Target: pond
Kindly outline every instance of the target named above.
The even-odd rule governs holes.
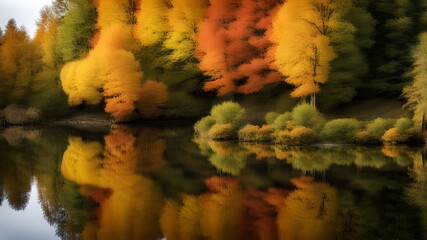
[[[167,122],[140,126],[116,126],[108,132],[91,132],[59,128],[33,128],[15,127],[4,129],[0,135],[0,240],[37,239],[111,239],[115,240],[146,239],[211,239],[215,240],[242,239],[427,239],[427,166],[424,148],[414,149],[406,147],[358,147],[350,145],[327,145],[299,148],[230,142],[213,142],[193,139],[192,125],[176,122]]]

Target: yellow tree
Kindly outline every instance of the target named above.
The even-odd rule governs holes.
[[[155,43],[164,37],[166,32],[168,28],[168,24],[166,16],[168,9],[172,8],[172,3],[168,0],[141,0],[139,6],[138,5],[139,10],[136,15],[136,24],[134,27],[134,35],[140,42],[143,46],[147,46],[151,45]]]
[[[132,137],[126,132],[117,131],[106,137],[108,144],[105,150],[99,142],[86,142],[79,138],[70,136],[68,148],[64,153],[61,165],[61,173],[67,179],[81,185],[89,185],[108,190],[111,194],[108,198],[101,202],[98,210],[99,214],[96,223],[86,223],[84,233],[81,235],[90,236],[95,239],[157,239],[161,237],[160,228],[158,222],[163,205],[163,201],[160,190],[152,180],[135,172],[135,162],[131,159],[127,159],[133,155],[133,150],[131,145],[125,141],[133,141]],[[118,153],[122,145],[125,153]],[[103,159],[103,155],[107,157],[107,159]],[[120,162],[117,158],[122,158]]]
[[[285,81],[297,87],[291,94],[292,97],[305,97],[311,95],[311,103],[315,106],[315,94],[320,91],[319,85],[324,83],[328,80],[328,76],[330,69],[330,63],[336,56],[333,48],[330,43],[331,41],[330,36],[332,31],[339,21],[338,7],[339,1],[333,0],[289,0],[280,8],[276,17],[273,22],[273,28],[271,36],[272,40],[276,45],[274,57],[274,66],[286,77]]]
[[[316,183],[312,178],[306,177],[301,178],[292,179],[292,183],[296,185],[297,189],[289,194],[282,204],[279,206],[277,222],[279,233],[279,239],[333,239],[338,220],[338,202],[336,190],[326,183]]]
[[[41,66],[39,70],[35,75],[31,87],[31,98],[30,103],[40,109],[46,114],[51,114],[60,113],[67,108],[67,104],[65,94],[63,93],[59,78],[60,71],[63,64],[60,50],[58,46],[59,34],[60,17],[51,7],[44,7],[40,12],[40,18],[37,22],[37,30],[33,43],[35,46],[41,62]]]
[[[199,24],[204,20],[206,9],[208,5],[208,0],[172,0],[171,2],[173,6],[167,13],[169,28],[164,45],[167,49],[172,49],[173,51],[168,57],[171,62],[191,62],[194,64],[186,64],[186,67],[197,68],[196,62],[194,57],[194,53],[197,42],[196,36],[199,28]],[[195,69],[187,69],[191,71]]]
[[[414,78],[412,84],[404,88],[403,94],[407,98],[407,102],[405,106],[409,108],[414,111],[414,119],[416,124],[425,129],[425,121],[427,114],[427,53],[427,33],[425,32],[420,35],[419,43],[413,51],[412,56],[414,60],[414,66],[412,72]]]
[[[124,0],[119,1],[107,0],[97,3],[98,18],[99,38],[94,48],[89,52],[88,56],[84,59],[71,62],[65,65],[61,73],[61,78],[64,90],[67,94],[69,98],[68,100],[70,105],[78,105],[84,102],[94,105],[98,104],[104,99],[106,103],[105,111],[109,113],[114,117],[116,121],[126,121],[136,108],[135,104],[139,98],[138,93],[142,76],[139,63],[135,58],[131,50],[134,49],[132,33],[132,17],[128,11],[136,4],[132,1]]]
[[[19,29],[16,25],[15,19],[8,20],[3,38],[0,53],[0,58],[2,59],[2,63],[0,67],[2,72],[1,95],[3,99],[3,105],[7,100],[12,101],[22,101],[26,93],[28,93],[29,87],[31,83],[32,76],[38,66],[38,62],[36,59],[35,48],[26,32],[23,28]]]

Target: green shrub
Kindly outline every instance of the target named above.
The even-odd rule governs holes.
[[[404,132],[412,127],[413,127],[413,121],[408,118],[399,118],[396,122],[394,126],[395,128],[399,130],[400,133],[404,133]]]
[[[266,142],[271,141],[272,137],[273,130],[272,126],[264,125],[261,127],[254,125],[247,125],[238,131],[238,137],[240,141],[255,142]]]
[[[284,130],[286,128],[288,121],[289,123],[292,119],[292,114],[288,112],[286,112],[283,114],[278,115],[274,122],[273,121],[272,127],[277,130]]]
[[[290,137],[293,144],[294,145],[306,145],[313,144],[316,140],[316,136],[314,130],[311,129],[306,127],[300,126],[298,127],[297,127],[290,132]]]
[[[325,120],[323,116],[314,106],[306,104],[301,104],[297,106],[292,110],[292,120],[297,126],[301,126],[313,129],[314,131],[318,132],[322,129],[325,122]]]
[[[279,114],[275,112],[268,112],[265,117],[265,120],[268,125],[272,125],[276,119],[280,114]]]
[[[231,102],[224,102],[224,103],[214,106],[211,111],[211,116],[215,119],[216,123],[221,124],[226,124],[230,123],[231,124],[237,129],[239,129],[245,125],[246,120],[246,116],[245,109],[238,104],[239,103]]]
[[[348,141],[346,142],[353,140],[356,134],[361,128],[361,124],[358,120],[354,119],[350,119],[349,118],[345,119],[338,119],[332,120],[326,123],[322,131],[321,132],[321,137],[328,140],[343,141]]]
[[[226,123],[228,124],[216,124],[212,126],[208,133],[208,138],[215,140],[231,140],[236,139],[237,136],[236,129],[231,123]]]
[[[212,127],[216,123],[214,118],[211,116],[207,116],[196,122],[196,124],[194,126],[195,134],[202,136],[208,133],[208,132]]]
[[[378,140],[379,141],[383,135],[388,129],[392,128],[394,124],[394,120],[390,119],[389,119],[378,118],[373,121],[369,123],[368,124],[366,128],[366,129],[373,138]]]
[[[380,141],[372,136],[367,130],[363,130],[356,133],[354,140],[357,143],[361,145],[368,145],[379,144],[380,142]]]

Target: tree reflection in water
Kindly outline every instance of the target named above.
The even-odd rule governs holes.
[[[426,193],[426,168],[419,150],[402,147],[369,148],[343,146],[302,148],[231,142],[192,141],[191,129],[148,127],[139,128],[116,126],[112,131],[99,137],[65,132],[55,135],[42,133],[34,138],[16,138],[11,144],[0,140],[0,149],[4,160],[0,161],[0,201],[7,200],[14,209],[25,209],[32,182],[37,181],[39,201],[48,222],[57,228],[57,235],[64,239],[158,239],[162,238],[182,240],[191,239],[386,239],[394,237],[400,239],[422,239],[427,236]],[[424,233],[416,232],[420,225],[423,220]]]

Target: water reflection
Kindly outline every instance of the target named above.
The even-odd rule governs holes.
[[[37,182],[39,202],[44,214],[44,221],[55,227],[57,236],[63,239],[178,239],[389,239],[427,239],[427,169],[421,150],[402,147],[369,148],[350,146],[323,146],[308,148],[294,148],[256,144],[243,144],[235,142],[216,142],[193,139],[191,126],[165,127],[117,126],[106,134],[88,134],[71,130],[43,130],[20,128],[1,133],[4,140],[0,142],[0,208],[6,200],[15,211],[26,211],[32,184]]]
[[[219,171],[234,175],[239,175],[241,171],[245,168],[245,164],[250,155],[254,156],[257,160],[276,159],[283,160],[292,165],[293,169],[302,171],[306,173],[327,171],[332,165],[345,166],[355,165],[362,168],[366,167],[380,169],[384,167],[396,164],[402,167],[407,167],[413,164],[413,160],[415,156],[420,154],[420,150],[402,146],[385,146],[381,148],[377,148],[356,146],[349,145],[345,146],[329,146],[307,147],[288,147],[277,145],[273,146],[265,144],[251,143],[221,142],[210,141],[208,140],[195,139],[194,142],[198,144],[200,150],[204,155],[208,156],[210,161]]]

